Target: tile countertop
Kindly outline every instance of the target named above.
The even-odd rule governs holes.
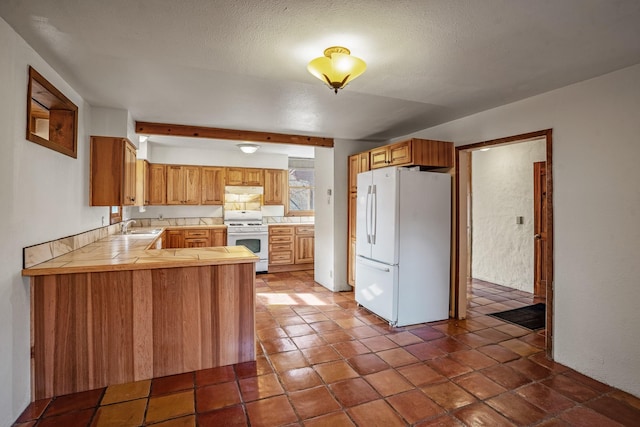
[[[256,262],[259,258],[244,246],[232,246],[197,248],[167,249],[151,249],[152,245],[165,228],[213,228],[222,226],[198,226],[176,227],[170,226],[166,227],[131,228],[137,231],[162,230],[156,234],[114,234],[76,250],[29,268],[22,270],[22,276],[31,276],[94,272],[132,270],[140,270],[161,268],[214,265]]]

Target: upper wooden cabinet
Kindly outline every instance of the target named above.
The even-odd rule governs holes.
[[[410,166],[414,165],[432,168],[444,168],[453,166],[453,143],[443,141],[427,140],[414,138],[409,140],[377,148],[370,151],[370,165],[371,169],[390,166]]]
[[[264,178],[263,169],[252,168],[227,167],[226,170],[226,185],[235,186],[264,186]]]
[[[349,191],[353,192],[357,191],[357,173],[364,172],[369,170],[369,152],[362,153],[356,154],[349,156],[348,161],[349,187]]]
[[[164,164],[149,164],[148,181],[146,187],[148,196],[145,204],[150,205],[167,205],[167,200],[166,196],[167,192],[166,167]]]
[[[201,204],[206,205],[224,205],[225,167],[212,167],[206,166],[202,167]]]
[[[201,180],[201,168],[198,166],[186,166],[166,165],[167,185],[167,205],[196,205],[200,204]]]
[[[127,206],[134,205],[136,200],[136,147],[125,138],[113,137],[92,136],[90,147],[90,206]]]
[[[284,205],[285,201],[288,196],[287,186],[288,182],[288,170],[270,169],[264,169],[264,205]]]

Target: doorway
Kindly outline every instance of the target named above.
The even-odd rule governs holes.
[[[545,130],[456,147],[455,162],[454,233],[454,256],[452,292],[452,316],[459,319],[466,318],[467,298],[467,287],[471,279],[472,261],[471,216],[472,209],[471,172],[471,152],[479,150],[504,145],[543,139],[545,148],[544,170],[537,166],[533,173],[534,185],[538,191],[539,199],[534,207],[540,214],[534,227],[535,234],[540,234],[540,238],[534,240],[534,254],[537,254],[532,261],[536,270],[534,282],[537,281],[540,294],[546,294],[546,313],[545,346],[548,356],[551,356],[553,332],[553,244],[552,165],[552,130]],[[544,292],[539,289],[544,286]]]

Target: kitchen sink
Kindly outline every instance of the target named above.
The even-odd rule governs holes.
[[[127,232],[125,235],[156,235],[158,234],[163,230],[159,228],[154,229],[143,228],[139,229],[133,229]]]

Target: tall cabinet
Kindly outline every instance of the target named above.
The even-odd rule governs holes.
[[[349,180],[348,184],[349,192],[348,215],[348,241],[347,252],[348,256],[347,271],[347,281],[349,285],[355,286],[355,255],[356,233],[356,216],[357,194],[357,173],[364,172],[370,170],[370,155],[369,151],[349,156],[348,161],[348,174]]]

